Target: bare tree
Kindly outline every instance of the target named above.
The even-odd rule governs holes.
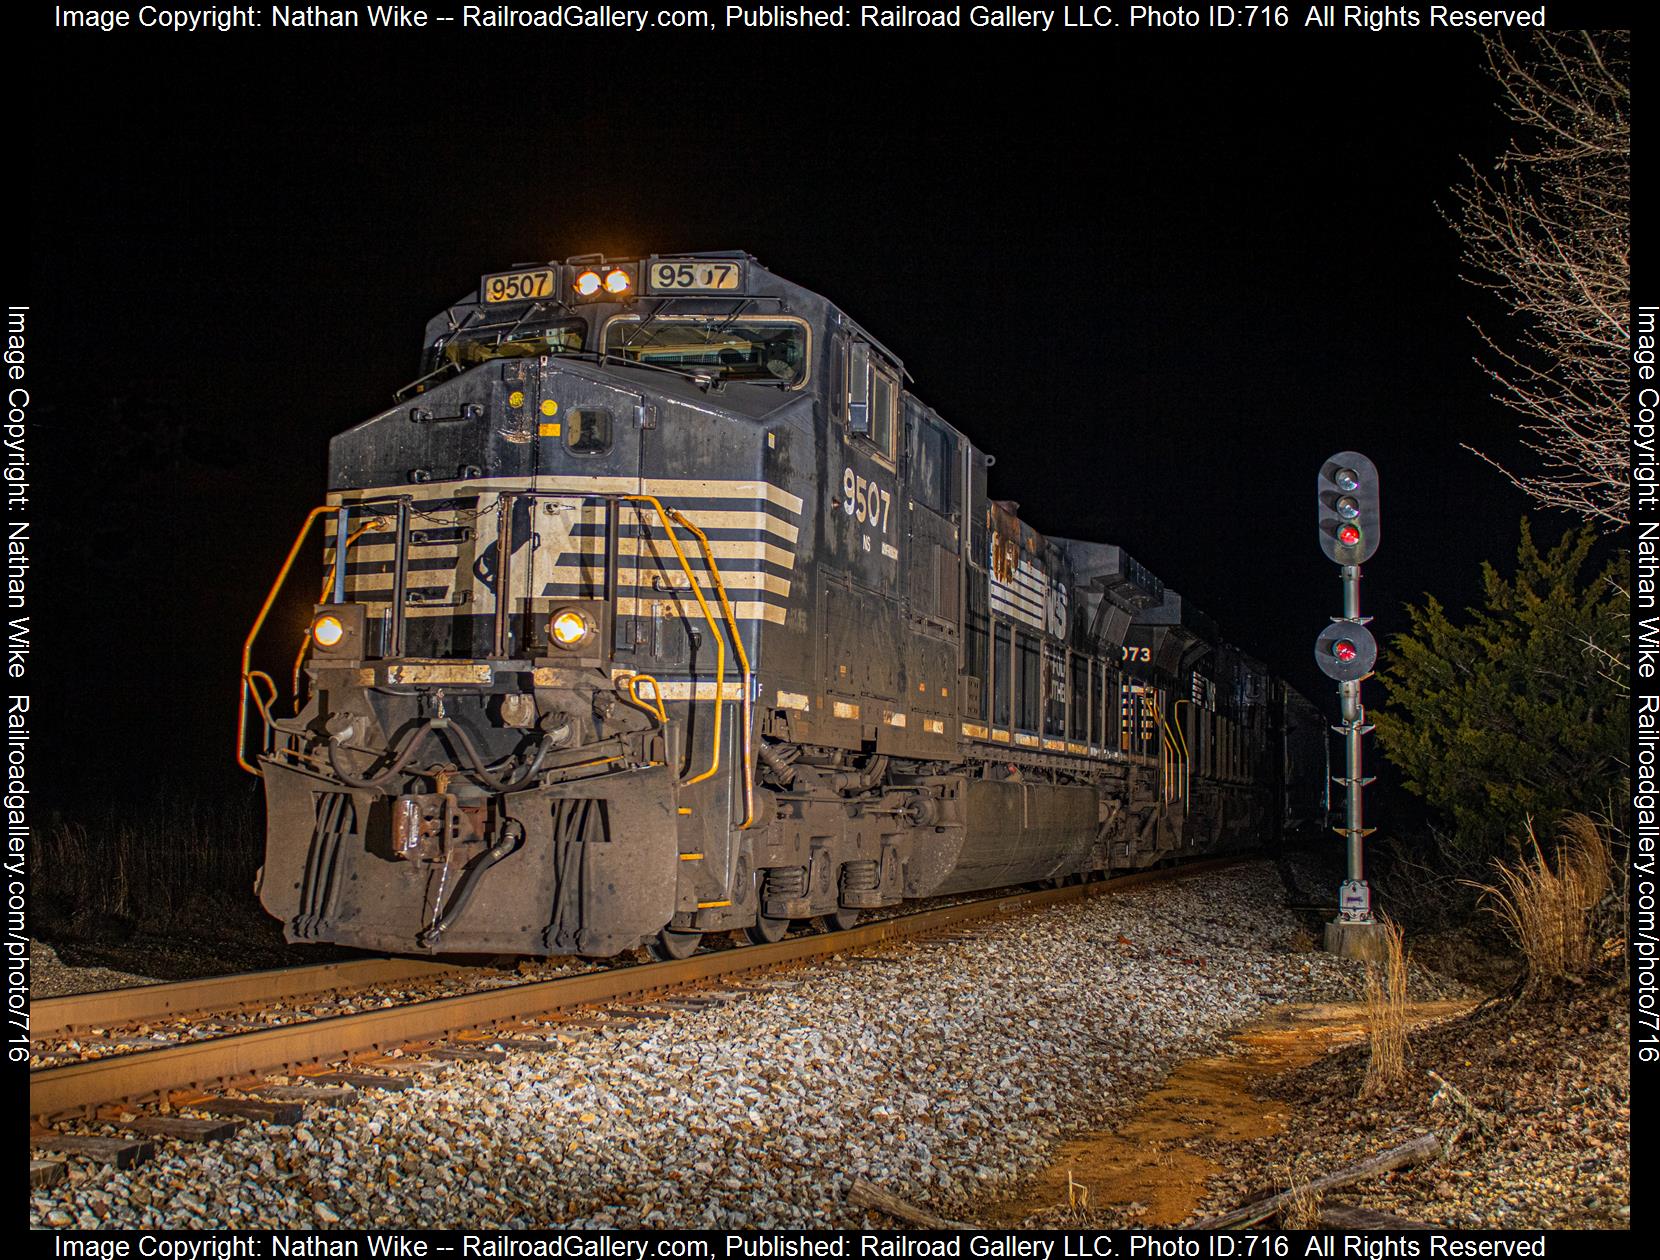
[[[1494,382],[1496,399],[1522,415],[1521,442],[1539,458],[1535,469],[1524,473],[1470,446],[1540,505],[1570,511],[1606,530],[1628,525],[1631,501],[1627,426],[1629,326],[1630,65],[1628,32],[1540,32],[1521,52],[1492,37],[1484,41],[1490,71],[1501,90],[1500,108],[1518,129],[1489,174],[1469,162],[1470,182],[1455,189],[1459,214],[1451,219],[1464,247],[1465,279],[1496,294],[1508,311],[1501,325],[1473,320],[1488,349],[1478,360]]]

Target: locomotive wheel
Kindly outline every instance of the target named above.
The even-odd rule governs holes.
[[[835,912],[821,916],[817,919],[820,930],[826,932],[851,929],[859,922],[862,912],[858,908],[838,907]]]
[[[698,950],[702,942],[702,933],[673,931],[665,928],[651,945],[650,950],[654,957],[661,961],[681,960],[689,957]]]
[[[792,923],[790,918],[777,918],[758,915],[755,924],[745,930],[749,942],[757,945],[775,943],[786,935]]]

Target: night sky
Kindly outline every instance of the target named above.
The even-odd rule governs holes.
[[[1468,317],[1488,300],[1459,280],[1458,241],[1441,216],[1466,156],[1488,165],[1507,135],[1474,35],[1305,35],[1266,35],[616,37],[422,34],[295,38],[44,35],[33,90],[32,456],[38,490],[36,690],[52,696],[36,732],[48,800],[160,777],[229,781],[239,643],[302,516],[324,493],[326,438],[381,408],[416,372],[423,322],[494,269],[567,255],[737,248],[839,304],[905,359],[917,393],[997,458],[990,487],[1045,533],[1119,543],[1253,652],[1325,702],[1330,687],[1312,667],[1312,638],[1340,606],[1337,572],[1315,543],[1312,483],[1324,456],[1349,445],[1374,457],[1383,483],[1382,547],[1367,568],[1363,596],[1381,637],[1405,627],[1402,603],[1429,590],[1456,608],[1475,600],[1482,559],[1512,560],[1523,498],[1459,443],[1515,454],[1511,415],[1489,399]],[[77,772],[98,752],[126,762],[112,774]],[[278,635],[300,633],[304,594]]]

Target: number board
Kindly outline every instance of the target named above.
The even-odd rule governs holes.
[[[740,262],[723,260],[653,260],[647,270],[648,289],[651,293],[740,291],[743,287],[743,266]]]
[[[554,274],[552,269],[539,269],[497,274],[484,277],[480,286],[485,302],[491,304],[513,302],[551,297],[554,290]]]

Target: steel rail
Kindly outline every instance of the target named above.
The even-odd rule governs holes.
[[[466,968],[449,963],[421,959],[376,958],[276,969],[86,993],[37,1000],[30,1005],[30,1036],[34,1040],[84,1029],[117,1027],[166,1018],[229,1010],[244,1005],[312,995],[336,989],[420,979]]]
[[[467,1029],[496,1025],[757,971],[921,935],[978,919],[1114,894],[1131,887],[1210,872],[1248,860],[1235,856],[1028,893],[980,900],[882,920],[838,932],[797,937],[770,944],[701,953],[684,960],[635,965],[285,1025],[159,1049],[30,1071],[30,1115],[39,1122],[88,1114],[104,1104],[150,1099],[172,1090],[211,1085],[414,1042],[442,1038]]]

